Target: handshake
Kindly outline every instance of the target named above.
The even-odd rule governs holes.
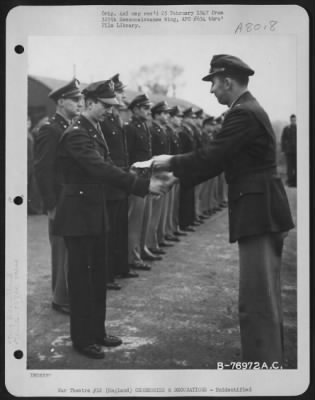
[[[161,156],[156,156],[151,159],[147,161],[133,163],[129,171],[135,173],[139,171],[148,170],[151,176],[150,178],[149,193],[156,196],[162,195],[168,192],[177,181],[178,183],[178,178],[175,177],[172,172],[169,172],[170,168],[170,160],[172,156],[166,155],[159,155]]]

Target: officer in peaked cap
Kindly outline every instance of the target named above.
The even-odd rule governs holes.
[[[170,154],[176,155],[181,153],[181,139],[180,141],[181,124],[183,115],[182,108],[176,105],[170,109],[169,114],[170,116],[168,124],[170,137]],[[179,217],[180,186],[179,182],[176,182],[172,189],[173,191],[173,200],[170,225],[172,229],[172,233],[176,236],[187,236],[187,233],[180,230]]]
[[[209,74],[202,78],[203,81],[212,81],[213,77],[218,74],[231,75],[237,75],[250,76],[254,75],[254,70],[251,69],[247,64],[237,57],[229,55],[222,54],[220,55],[214,55],[210,63],[210,69]]]
[[[169,204],[169,200],[171,193],[171,191],[161,198],[155,198],[151,199],[152,208],[152,212],[149,224],[148,235],[146,245],[143,250],[145,259],[154,259],[154,257],[160,257],[164,252],[160,249],[160,245],[166,247],[171,245],[166,242],[166,226]],[[169,154],[170,150],[170,143],[166,126],[169,117],[169,113],[170,108],[166,101],[160,101],[151,108],[152,122],[150,129],[152,140],[152,155]]]
[[[179,220],[180,230],[186,232],[195,232],[194,226],[196,226],[195,219],[195,208],[194,187],[189,187],[184,185],[180,185],[179,202]],[[190,152],[196,149],[196,143],[194,137],[194,131],[191,125],[191,121],[193,114],[192,107],[190,106],[183,109],[183,118],[181,124],[181,128],[179,132],[182,153]]]
[[[113,186],[108,185],[107,198],[107,204],[110,226],[108,253],[108,262],[107,289],[118,290],[122,287],[115,281],[116,276],[127,278],[134,278],[140,276],[136,273],[131,271],[128,265],[128,197],[125,191],[119,189]],[[127,171],[129,167],[126,134],[122,120],[120,116],[119,106],[113,108],[113,109],[100,124],[103,133],[109,149],[111,159],[115,165],[123,170]],[[114,82],[114,90],[120,106],[123,103],[124,91],[125,85],[121,82],[118,73],[109,79]]]
[[[129,108],[132,112],[132,116],[130,121],[125,126],[127,140],[128,152],[130,166],[136,162],[150,160],[152,156],[152,145],[151,134],[148,122],[151,116],[151,108],[152,104],[149,98],[144,94],[140,94],[133,99],[129,104]],[[129,197],[128,226],[129,233],[128,236],[128,251],[129,265],[131,269],[140,270],[149,270],[152,268],[145,263],[142,257],[143,250],[147,235],[148,226],[148,222],[150,218],[151,210],[151,200],[149,195],[142,199],[132,195]],[[145,176],[150,174],[148,170],[139,170],[138,173]]]
[[[104,81],[90,84],[84,91],[85,99],[85,109],[80,116],[64,133],[58,144],[58,166],[63,179],[63,183],[59,200],[57,204],[54,231],[56,235],[64,236],[68,252],[69,268],[69,289],[71,310],[70,315],[70,329],[71,337],[75,350],[88,357],[98,359],[104,358],[103,346],[111,347],[120,345],[122,341],[117,337],[109,335],[105,329],[106,301],[106,284],[107,236],[110,228],[106,201],[107,191],[107,184],[111,185],[138,196],[145,196],[150,193],[162,195],[168,188],[166,184],[156,177],[150,179],[139,177],[114,165],[110,157],[109,150],[99,125],[105,118],[108,107],[113,107],[117,102],[112,81]]]
[[[285,189],[277,170],[276,137],[267,114],[248,89],[249,76],[254,75],[254,70],[237,57],[229,55],[215,55],[211,61],[209,74],[202,79],[212,82],[211,91],[217,98],[219,103],[228,106],[229,110],[225,115],[221,131],[208,146],[186,155],[161,157],[160,165],[156,159],[155,168],[173,171],[175,175],[188,183],[198,183],[224,172],[229,188],[229,220],[230,242],[238,242],[240,271],[239,288],[239,313],[242,359],[248,361],[269,365],[276,363],[281,368],[283,364],[283,313],[281,303],[281,262],[284,239],[288,231],[294,226]]]
[[[194,138],[196,145],[196,149],[201,148],[203,143],[202,136],[202,127],[203,113],[203,109],[198,108],[193,111],[192,117],[189,122],[194,133]],[[204,219],[208,218],[208,215],[205,215],[203,212],[202,206],[204,194],[205,192],[206,182],[196,185],[194,189],[195,193],[195,220],[194,224],[202,224]]]
[[[56,113],[40,128],[35,141],[34,167],[38,185],[44,206],[44,208],[48,215],[49,236],[51,248],[52,290],[52,305],[53,309],[62,313],[69,313],[69,305],[67,275],[67,257],[64,239],[53,234],[52,228],[55,217],[55,209],[60,189],[60,184],[57,172],[56,158],[57,146],[60,138],[65,130],[71,123],[73,118],[77,117],[80,113],[83,105],[83,98],[80,88],[80,83],[76,78],[66,84],[50,92],[48,96],[56,103]]]

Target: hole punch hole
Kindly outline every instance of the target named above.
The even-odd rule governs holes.
[[[17,359],[22,359],[23,357],[23,351],[19,350],[16,350],[14,353],[14,357]]]
[[[24,51],[24,47],[21,45],[16,45],[14,49],[17,54],[22,54]]]
[[[23,198],[20,196],[16,196],[13,201],[16,205],[21,205],[23,202]]]

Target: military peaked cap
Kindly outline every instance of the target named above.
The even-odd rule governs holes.
[[[204,113],[203,111],[204,110],[200,108],[198,109],[194,112],[194,115],[198,118],[202,118]]]
[[[193,114],[192,107],[189,107],[183,110],[183,116],[186,117],[191,117]]]
[[[169,110],[169,114],[173,117],[174,116],[182,117],[183,115],[182,111],[179,106],[175,106],[173,107]]]
[[[65,85],[54,90],[50,92],[48,96],[53,100],[56,101],[61,98],[74,98],[82,96],[82,94],[80,90],[80,83],[78,79],[75,78]]]
[[[105,104],[114,105],[118,105],[119,103],[115,95],[114,86],[114,84],[112,80],[104,80],[106,81],[102,81],[94,82],[87,86],[82,92],[83,93],[85,97],[90,97],[95,99]]]
[[[254,70],[253,70],[245,63],[240,59],[234,56],[222,54],[220,55],[214,55],[210,63],[210,69],[209,74],[202,78],[203,81],[211,81],[213,77],[218,74],[222,74],[229,75],[227,74],[236,75],[250,76],[254,74]]]
[[[114,90],[117,92],[123,92],[126,86],[123,84],[119,77],[119,73],[117,73],[111,78],[109,79],[112,80],[114,83]]]
[[[149,107],[149,109],[152,105],[152,104],[149,98],[145,94],[141,94],[141,95],[136,96],[130,103],[128,107],[132,110],[133,108],[138,107]]]
[[[170,110],[170,108],[167,102],[166,101],[162,101],[157,103],[151,108],[151,110],[152,114],[156,114],[164,112],[169,112]]]

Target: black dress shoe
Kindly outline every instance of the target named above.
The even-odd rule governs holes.
[[[195,232],[197,231],[193,228],[188,226],[188,227],[183,228],[181,229],[185,232]]]
[[[135,278],[140,277],[138,276],[140,275],[135,272],[129,271],[129,272],[119,275],[120,278]]]
[[[175,236],[167,235],[165,236],[165,240],[169,241],[178,242],[181,240]]]
[[[118,283],[114,282],[110,282],[106,284],[106,288],[109,290],[120,290],[121,288],[121,287]]]
[[[196,227],[202,225],[196,221],[194,221],[191,225],[191,226]]]
[[[103,359],[105,356],[104,352],[99,344],[92,344],[85,346],[81,346],[74,344],[73,343],[73,348],[78,352],[90,358],[97,359]]]
[[[149,248],[150,252],[154,254],[165,255],[166,253],[164,250],[160,249],[155,249]]]
[[[173,233],[175,234],[173,235],[180,236],[187,236],[187,233],[179,231],[177,231]]]
[[[146,264],[129,264],[129,268],[136,270],[143,270],[147,271],[151,270],[151,267]]]
[[[54,310],[59,312],[65,314],[69,315],[70,313],[70,307],[67,305],[59,305],[55,303],[52,303],[52,307]]]
[[[141,258],[144,260],[149,261],[157,261],[162,260],[162,257],[158,255],[150,254],[146,252],[144,252],[141,254]]]
[[[116,347],[121,345],[122,344],[122,340],[119,338],[115,336],[111,335],[106,335],[103,339],[99,340],[97,340],[97,344],[108,347]]]
[[[158,244],[160,245],[158,246],[163,247],[171,247],[174,245],[169,243],[163,242],[162,242]]]

